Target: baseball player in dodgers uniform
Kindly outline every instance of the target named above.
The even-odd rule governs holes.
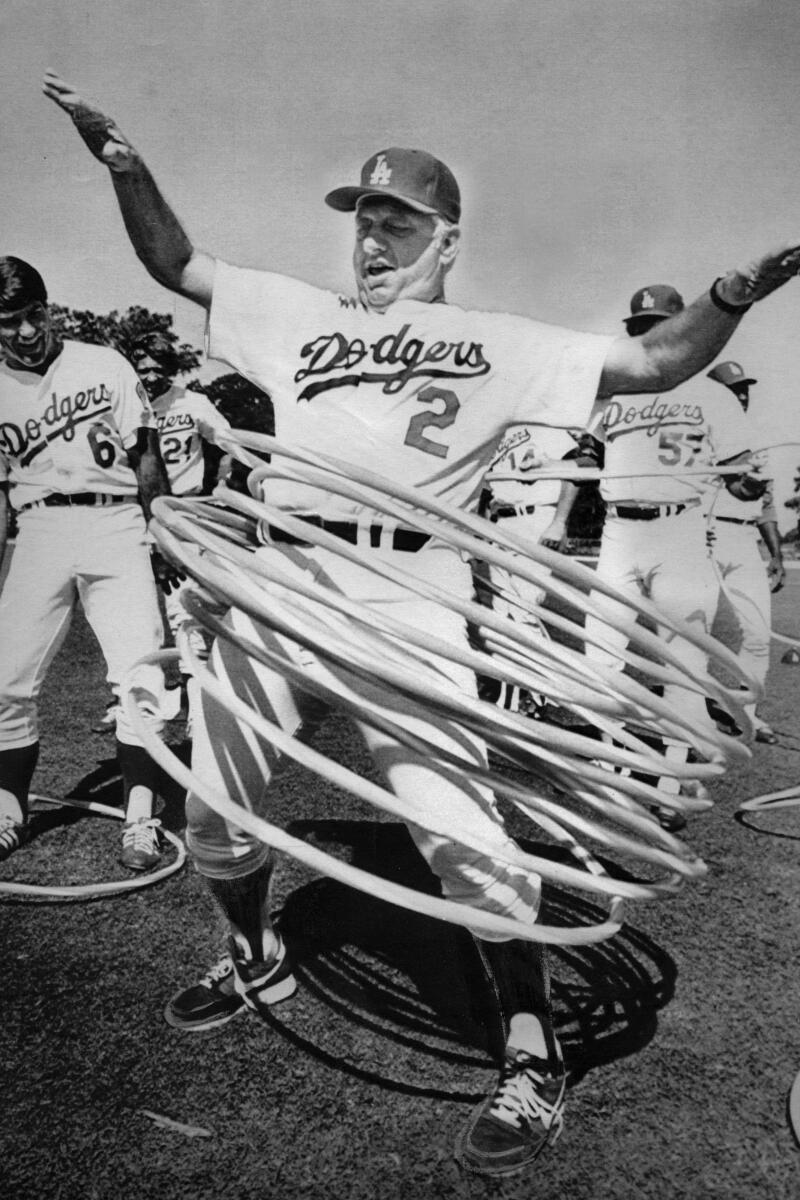
[[[771,593],[783,587],[785,573],[773,499],[768,455],[762,454],[762,471],[769,484],[763,498],[743,501],[733,496],[725,488],[717,487],[707,492],[712,558],[725,596],[733,610],[740,637],[739,656],[764,687],[769,666],[771,619]],[[722,385],[735,397],[750,428],[749,443],[754,450],[763,442],[749,413],[750,387],[758,381],[746,374],[738,362],[726,361],[714,366],[708,373],[709,378]],[[753,704],[748,712],[755,723],[755,740],[769,744],[777,743],[777,735],[757,714]],[[770,554],[769,566],[765,565],[759,549],[762,540]]]
[[[666,615],[708,631],[719,587],[708,555],[703,497],[709,478],[680,472],[727,462],[750,450],[749,434],[739,413],[700,381],[692,380],[665,396],[614,397],[592,420],[589,430],[604,447],[604,469],[608,477],[601,478],[600,489],[606,512],[597,567],[598,576],[624,591],[649,597]],[[631,315],[624,320],[630,337],[637,338],[685,307],[678,291],[667,285],[655,285],[638,290],[631,299]],[[664,694],[700,724],[709,722],[703,695],[669,685]],[[592,617],[586,617],[587,635],[601,638],[610,649],[624,647],[625,635],[612,632]],[[686,642],[679,642],[681,657],[688,667],[703,671],[706,661],[703,650]],[[597,661],[609,661],[609,655],[587,640],[587,655]],[[666,744],[666,757],[685,757],[686,746]],[[677,790],[677,781],[666,776],[659,785],[665,792]],[[742,482],[726,480],[724,488],[739,489]],[[665,824],[672,823],[669,808],[660,813]]]
[[[490,464],[485,479],[486,491],[481,500],[482,510],[492,523],[502,523],[503,529],[560,550],[565,534],[566,517],[577,493],[577,486],[567,483],[562,490],[559,480],[533,479],[532,472],[560,461],[575,449],[576,437],[566,429],[533,425],[511,427],[505,433]],[[544,591],[494,565],[489,573],[494,591],[490,601],[495,609],[536,628],[546,637],[544,628],[528,606],[541,604]],[[527,699],[515,685],[491,680],[492,691],[499,691],[496,702],[506,709],[517,712]]]
[[[228,421],[215,407],[207,396],[174,382],[169,367],[171,348],[168,343],[155,336],[144,339],[138,353],[132,355],[138,376],[148,393],[158,433],[161,454],[168,476],[172,494],[185,497],[199,495],[203,491],[206,468],[204,445],[199,426],[201,422],[221,432],[230,428]],[[182,599],[184,586],[182,582],[164,592],[164,606],[168,624],[174,640],[183,624],[189,623],[189,642],[195,653],[202,658],[208,657],[205,637],[196,625],[192,625]],[[199,694],[196,681],[191,674],[188,663],[181,659],[179,666],[185,681],[189,707],[188,733],[192,735],[193,715],[197,708]],[[218,467],[221,456],[213,445],[209,450]]]
[[[750,282],[734,271],[670,324],[670,336],[636,341],[576,333],[515,316],[463,310],[445,303],[445,278],[459,250],[460,197],[456,180],[444,164],[423,151],[390,148],[373,155],[362,169],[360,185],[331,191],[326,202],[337,210],[355,212],[354,266],[358,296],[354,301],[281,275],[229,266],[194,248],[140,157],[111,120],[82,100],[66,82],[48,72],[44,91],[70,114],[89,148],[110,170],[129,234],[143,263],[162,283],[201,304],[209,311],[209,352],[272,394],[278,438],[287,443],[347,456],[387,476],[474,511],[494,448],[508,426],[532,421],[566,427],[584,426],[596,394],[662,390],[707,364],[736,327],[740,306],[798,270],[798,247],[754,265]],[[497,1087],[472,1115],[458,1148],[462,1163],[477,1171],[499,1175],[523,1168],[560,1132],[565,1081],[563,1062],[552,1028],[546,970],[530,943],[482,942],[510,1025],[509,1042]],[[231,923],[231,956],[170,1002],[167,1019],[180,1029],[205,1028],[228,1019],[244,1005],[256,1009],[289,996],[295,985],[282,940],[268,916],[272,851],[227,824],[190,794],[188,801],[189,842],[197,863]],[[533,922],[539,899],[538,880],[422,828],[430,811],[448,820],[455,836],[468,829],[502,848],[509,840],[492,795],[438,769],[366,724],[360,730],[388,784],[421,818],[409,831],[449,897]],[[267,485],[269,500],[292,513],[317,519],[332,533],[465,595],[472,589],[469,567],[451,547],[410,529],[383,527],[380,516],[308,486]],[[278,559],[283,567],[462,645],[467,633],[460,618],[322,550],[286,538],[276,526],[261,553]],[[208,782],[267,810],[274,750],[242,735],[230,718],[204,697],[203,720],[195,731],[193,767]],[[261,694],[261,706],[290,730],[298,729],[306,702],[282,679],[219,641],[212,653],[213,668],[237,688]],[[447,722],[415,714],[385,691],[317,662],[318,674],[344,694],[355,693],[428,739],[484,760],[484,746]],[[475,695],[475,677],[450,661],[418,661],[413,666],[463,692]]]
[[[40,746],[36,703],[49,667],[66,635],[77,598],[101,645],[112,690],[138,659],[158,649],[163,635],[146,537],[145,514],[153,497],[168,489],[158,455],[152,415],[145,391],[127,360],[110,348],[58,340],[51,327],[44,281],[35,269],[18,258],[0,258],[0,345],[5,360],[0,364],[0,477],[18,514],[19,534],[0,604],[0,858],[17,849],[27,839],[27,797]],[[126,813],[121,860],[130,869],[148,869],[159,860],[157,821],[152,820],[156,769],[120,708],[117,721],[117,750],[125,787]],[[159,667],[141,667],[137,683],[150,694],[153,723],[159,728],[164,676]]]

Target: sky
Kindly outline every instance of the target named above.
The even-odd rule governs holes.
[[[790,0],[347,0],[4,0],[0,20],[4,57],[0,135],[3,230],[0,251],[29,259],[43,272],[54,302],[101,312],[136,304],[173,313],[179,336],[202,346],[203,314],[151,281],[128,245],[105,170],[88,155],[66,118],[40,94],[41,74],[51,66],[104,108],[140,150],[197,245],[231,261],[280,271],[325,287],[349,291],[352,220],[327,208],[321,199],[330,188],[357,181],[362,162],[390,144],[422,147],[445,160],[460,181],[464,206],[462,251],[447,284],[450,302],[476,308],[516,312],[578,329],[620,333],[631,294],[648,283],[672,283],[688,301],[706,290],[715,277],[773,247],[800,238],[797,71],[800,49],[800,5]],[[724,352],[758,379],[751,405],[765,445],[783,445],[773,456],[779,503],[789,497],[800,457],[800,400],[797,390],[800,279],[750,311]],[[778,503],[781,527],[793,525],[792,514]],[[225,369],[209,363],[204,378]]]

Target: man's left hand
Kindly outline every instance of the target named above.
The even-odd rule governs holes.
[[[177,590],[181,583],[188,577],[154,547],[151,551],[151,563],[154,576],[158,585],[167,596],[174,590]]]
[[[784,586],[785,580],[785,568],[782,559],[775,557],[771,558],[767,569],[770,582],[770,589],[772,593],[776,593]]]

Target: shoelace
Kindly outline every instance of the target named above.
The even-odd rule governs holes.
[[[132,846],[134,850],[146,853],[153,853],[157,847],[158,837],[157,831],[161,824],[160,820],[156,818],[151,818],[146,820],[140,820],[128,826],[125,830],[123,836],[123,846],[127,847]]]
[[[209,969],[199,982],[200,986],[211,988],[214,984],[222,981],[230,974],[233,969],[233,962],[230,955],[225,955]]]
[[[548,1102],[541,1094],[540,1089],[544,1083],[544,1078],[530,1066],[526,1066],[523,1059],[505,1064],[490,1112],[492,1116],[519,1129],[523,1119],[530,1123],[539,1120],[547,1131],[555,1128],[557,1137],[563,1123],[562,1105],[560,1097],[555,1103]]]
[[[0,848],[7,850],[15,849],[19,845],[20,839],[18,831],[19,825],[8,813],[0,814]]]

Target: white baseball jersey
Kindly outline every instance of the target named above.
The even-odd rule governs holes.
[[[605,444],[605,473],[630,477],[601,479],[600,490],[605,502],[638,503],[683,503],[701,496],[710,483],[709,476],[681,476],[680,472],[724,461],[750,449],[750,436],[739,405],[720,393],[691,380],[664,395],[643,395],[615,397],[591,419],[590,432]]]
[[[230,429],[229,423],[204,394],[189,390],[181,385],[173,385],[168,391],[154,401],[152,406],[158,430],[162,457],[168,472],[172,493],[176,495],[196,494],[201,490],[204,473],[204,462],[202,442],[198,427],[200,421],[220,430]]]
[[[501,502],[546,505],[556,505],[562,484],[559,479],[535,480],[535,470],[559,463],[576,444],[575,438],[564,429],[538,425],[522,425],[507,429],[490,463],[486,478],[494,499]],[[513,475],[513,478],[493,479],[494,475]]]
[[[565,330],[519,316],[468,310],[449,305],[400,300],[383,315],[365,309],[353,301],[287,277],[218,263],[208,327],[208,352],[271,394],[278,438],[289,446],[306,446],[372,469],[387,478],[420,489],[466,509],[476,509],[484,474],[506,426],[531,421],[563,427],[581,427],[588,419],[611,338]],[[270,481],[269,500],[300,514],[319,513],[327,519],[357,519],[364,507],[321,490]]]
[[[138,428],[153,426],[153,416],[145,390],[130,364],[113,349],[66,340],[60,353],[43,376],[30,371],[17,371],[4,362],[0,364],[0,482],[9,481],[11,502],[17,509],[53,493],[95,492],[135,497],[139,488],[126,452],[135,442]]]
[[[730,517],[739,520],[752,521],[776,519],[772,494],[772,464],[767,450],[754,454],[752,465],[745,468],[750,472],[754,471],[770,485],[766,494],[761,498],[751,501],[740,501],[723,486],[717,486],[710,488],[705,499],[712,517]],[[739,428],[746,430],[747,438],[747,448],[757,452],[765,439],[749,412],[745,412],[736,398],[725,388],[719,388],[727,402]]]

